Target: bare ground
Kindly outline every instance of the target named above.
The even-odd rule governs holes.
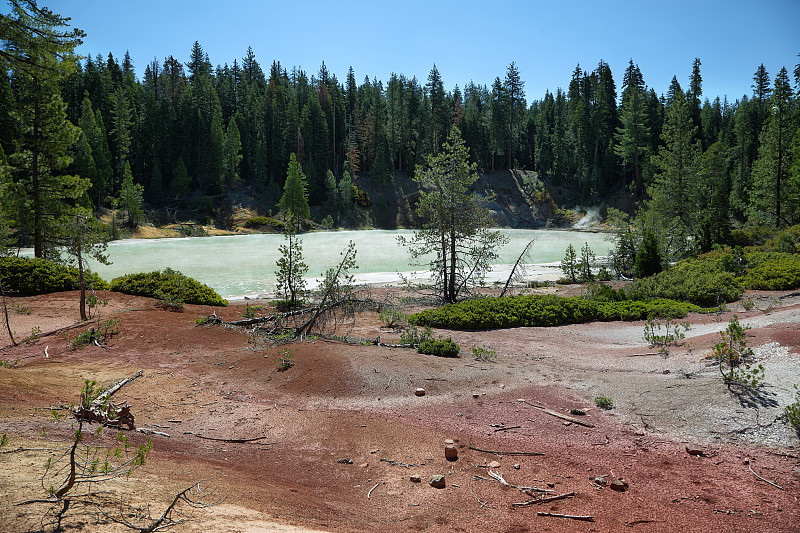
[[[229,321],[241,317],[242,304],[222,310],[189,305],[182,314],[159,309],[148,299],[106,292],[102,318],[120,318],[120,332],[107,347],[68,348],[62,327],[71,338],[90,326],[77,323],[77,292],[11,299],[11,325],[18,337],[29,336],[33,327],[42,332],[37,340],[0,349],[0,361],[21,360],[16,368],[0,368],[0,433],[7,433],[10,443],[0,450],[0,531],[39,530],[45,505],[14,506],[17,501],[44,496],[38,478],[54,444],[39,434],[44,425],[52,436],[66,435],[39,409],[76,400],[84,378],[108,385],[141,369],[144,375],[117,393],[115,400],[131,403],[137,426],[170,435],[151,435],[155,448],[146,464],[128,479],[111,482],[110,489],[159,512],[171,495],[199,480],[225,502],[211,509],[195,510],[178,531],[768,531],[800,531],[799,438],[782,413],[800,379],[800,298],[776,293],[751,293],[756,309],[731,308],[750,329],[747,339],[766,368],[766,385],[758,395],[737,394],[723,386],[717,368],[703,359],[732,315],[690,315],[688,337],[664,359],[643,343],[641,322],[470,332],[443,332],[463,346],[461,359],[439,359],[410,350],[315,340],[289,346],[295,365],[286,372],[277,372],[277,349],[253,350],[244,332],[196,325],[194,318],[215,312]],[[492,471],[513,485],[539,487],[575,497],[512,510],[512,505],[532,498],[489,477]],[[382,329],[374,313],[360,316],[354,335],[391,341],[398,334]],[[590,429],[533,408],[535,404],[568,416],[570,408],[583,409]],[[71,517],[70,530],[115,531],[86,515]],[[474,344],[495,349],[499,355],[491,362],[474,361],[468,350]],[[592,482],[596,475],[627,480],[628,491],[617,492]],[[444,460],[444,439],[452,439],[460,452],[456,462]],[[537,511],[593,517],[593,522],[537,515]],[[614,410],[599,410],[592,399],[602,395],[614,400]],[[435,489],[426,483],[433,474],[444,474],[447,488]],[[264,436],[264,440],[236,443],[205,439],[248,439]],[[704,455],[688,455],[686,445],[700,445]],[[130,432],[133,444],[144,442],[145,434]],[[544,455],[513,455],[508,452],[538,452]],[[427,390],[423,397],[413,395],[417,387]]]

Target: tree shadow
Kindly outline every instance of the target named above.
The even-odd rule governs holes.
[[[734,395],[742,407],[749,408],[775,408],[779,407],[779,403],[774,392],[767,391],[762,387],[752,387],[736,383],[728,383],[728,390]]]

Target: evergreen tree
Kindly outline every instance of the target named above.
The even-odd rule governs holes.
[[[241,151],[241,142],[239,130],[235,118],[231,117],[228,123],[227,130],[224,137],[223,160],[224,177],[230,181],[239,181],[239,165],[242,158]]]
[[[92,177],[92,196],[98,208],[102,206],[109,187],[112,170],[109,150],[106,136],[102,128],[95,119],[95,114],[88,96],[84,96],[81,106],[81,114],[79,125],[90,148],[95,171]]]
[[[280,211],[284,213],[288,227],[295,233],[298,231],[303,220],[310,218],[310,211],[308,203],[308,199],[305,176],[294,153],[291,153],[283,195],[277,205]]]
[[[668,109],[662,137],[664,144],[652,161],[658,170],[653,184],[648,191],[650,198],[648,206],[669,229],[672,234],[671,241],[676,248],[672,251],[679,257],[686,255],[691,232],[698,227],[698,181],[697,177],[700,152],[700,145],[696,138],[696,128],[691,119],[689,101],[678,88],[674,96],[672,105]]]
[[[294,153],[291,153],[284,189],[284,193],[277,206],[285,214],[285,228],[284,232],[285,244],[279,248],[280,256],[277,262],[277,286],[291,306],[297,305],[300,296],[305,288],[306,283],[303,277],[309,269],[303,259],[302,248],[302,241],[297,235],[302,221],[310,217],[305,182],[305,177]]]
[[[614,148],[615,153],[622,159],[626,169],[632,169],[636,197],[641,197],[643,191],[642,166],[647,160],[649,141],[649,130],[647,126],[648,118],[644,92],[634,85],[625,91],[625,97],[620,116],[621,127],[617,128],[617,132],[615,136],[617,143]]]
[[[135,184],[129,163],[127,161],[124,163],[123,178],[120,191],[119,205],[125,214],[128,226],[135,228],[138,226],[144,213],[142,208],[143,204],[144,190],[142,184]]]
[[[34,3],[12,2],[11,14],[3,16],[2,33],[3,46],[2,55],[11,69],[12,81],[17,93],[16,107],[13,113],[18,134],[16,151],[8,157],[12,172],[12,179],[4,184],[0,196],[8,197],[13,204],[11,218],[24,234],[32,235],[35,257],[44,257],[54,251],[60,230],[66,226],[65,221],[77,208],[77,200],[84,195],[90,184],[88,180],[64,174],[72,159],[66,154],[79,137],[80,129],[67,121],[66,106],[61,97],[59,83],[74,67],[76,62],[72,54],[75,47],[81,43],[82,31],[68,28],[68,20]]]
[[[516,140],[519,135],[519,130],[522,122],[521,118],[525,112],[526,106],[524,88],[524,83],[521,79],[519,71],[514,61],[508,66],[504,83],[504,94],[507,99],[508,135],[508,169],[515,169],[514,161],[515,153],[514,149]]]
[[[648,227],[644,232],[641,247],[636,257],[634,269],[636,278],[643,278],[651,276],[662,271],[663,267],[656,234],[653,229]]]
[[[491,215],[474,192],[470,193],[469,189],[477,179],[476,166],[468,160],[469,154],[457,126],[453,126],[440,153],[429,157],[428,167],[415,178],[422,189],[416,211],[424,221],[422,227],[409,239],[399,238],[400,242],[408,247],[412,257],[418,259],[431,253],[436,254],[430,265],[434,278],[435,290],[445,302],[455,302],[475,285],[497,255],[496,249],[507,241],[501,233],[487,229],[492,225]]]
[[[750,219],[756,223],[769,223],[777,226],[792,225],[800,221],[800,207],[797,202],[800,189],[800,176],[791,174],[793,162],[792,140],[797,134],[797,128],[793,126],[792,108],[793,96],[787,70],[783,67],[776,77],[774,91],[770,100],[771,110],[761,135],[759,154],[753,169],[753,189],[751,194]]]
[[[572,283],[577,283],[579,270],[577,260],[577,254],[574,246],[570,243],[565,251],[565,255],[560,264],[560,267],[567,280]]]

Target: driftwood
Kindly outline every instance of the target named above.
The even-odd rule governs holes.
[[[626,357],[633,357],[648,356],[663,355],[659,352],[651,352],[649,353],[645,353],[627,354]]]
[[[556,517],[561,518],[577,520],[592,522],[594,522],[594,516],[578,515],[570,515],[554,513],[546,512],[537,512],[538,517],[539,516]]]
[[[523,399],[519,399],[518,401],[525,404],[544,412],[552,416],[586,427],[591,428],[596,427],[592,424],[567,415],[562,414],[547,408],[535,405]]]

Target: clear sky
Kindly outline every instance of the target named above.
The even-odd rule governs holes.
[[[449,91],[470,81],[490,86],[495,77],[503,78],[510,62],[515,60],[525,83],[526,100],[541,99],[547,89],[566,88],[576,65],[591,71],[601,59],[610,65],[618,90],[630,58],[639,65],[647,85],[664,94],[674,74],[686,90],[694,58],[700,58],[704,97],[727,96],[731,101],[751,93],[752,75],[763,62],[772,80],[783,65],[792,74],[800,52],[800,0],[673,0],[666,2],[607,0],[451,1],[425,0],[384,1],[378,0],[339,1],[149,0],[39,0],[40,4],[72,19],[72,24],[88,33],[79,53],[106,56],[110,51],[118,60],[129,50],[138,78],[150,61],[172,55],[185,64],[194,40],[199,42],[214,66],[240,60],[250,45],[266,74],[274,59],[290,71],[294,65],[314,75],[322,62],[343,82],[351,65],[360,85],[365,75],[386,82],[392,72],[417,77],[423,85],[435,62]]]

